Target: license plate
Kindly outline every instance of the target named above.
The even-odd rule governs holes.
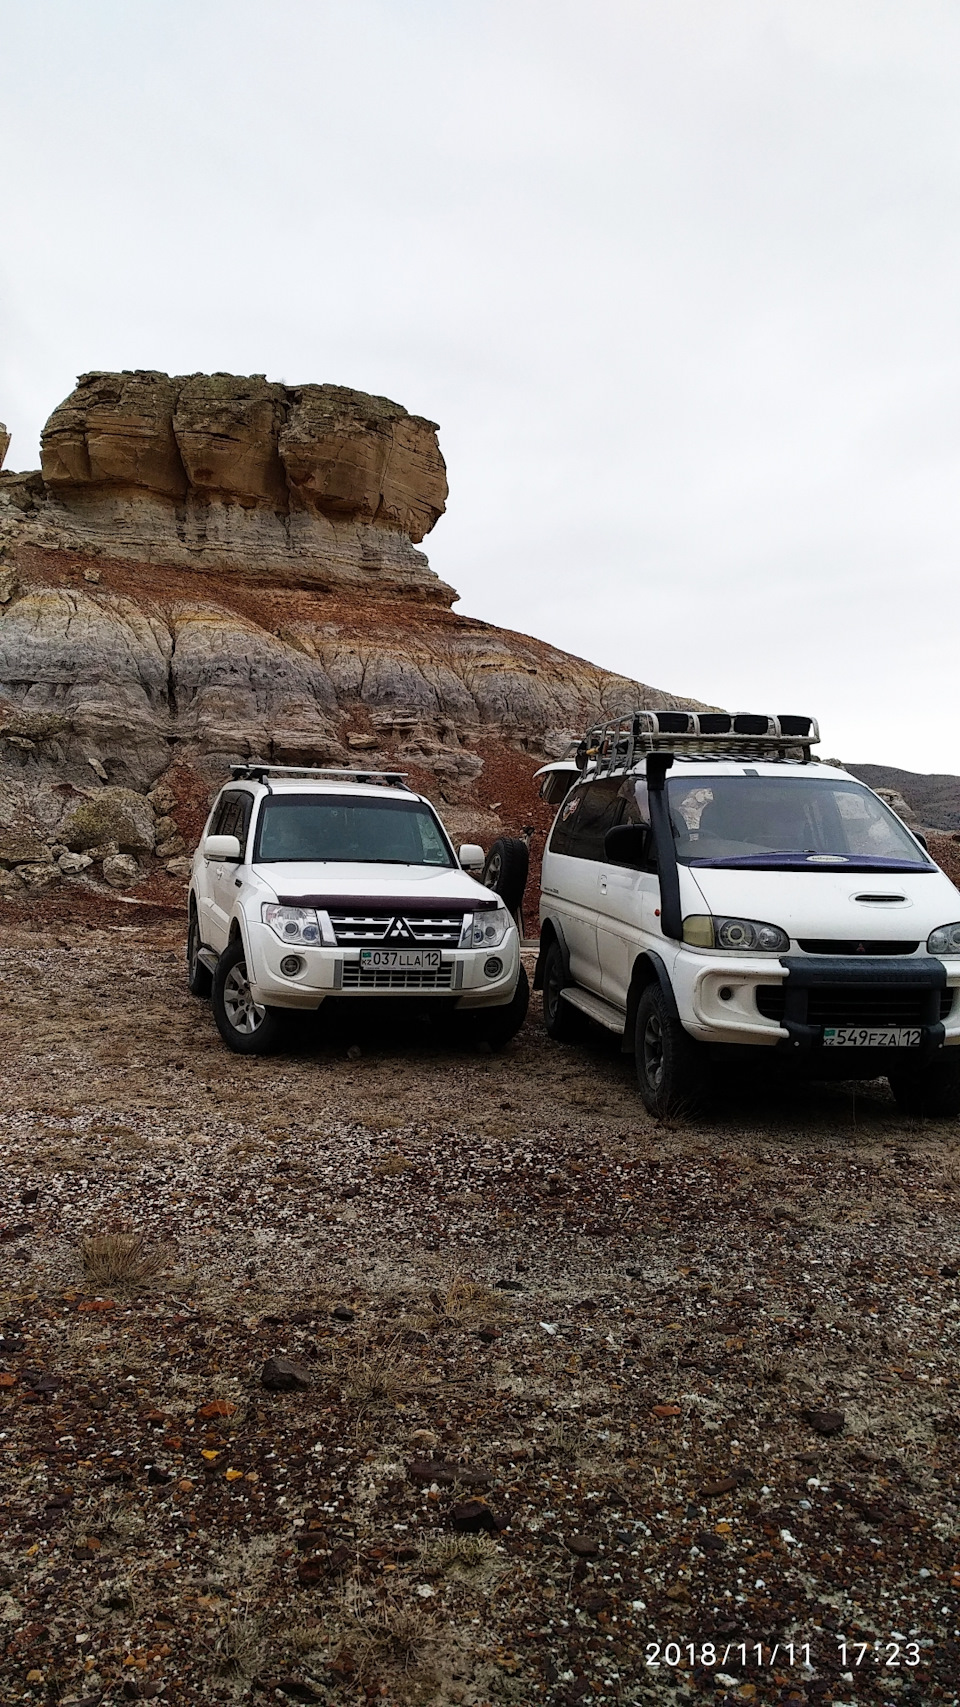
[[[368,949],[360,951],[360,966],[365,969],[410,970],[425,970],[438,969],[441,964],[441,954],[439,950]]]
[[[869,1048],[884,1047],[911,1048],[920,1046],[922,1033],[920,1028],[825,1027],[823,1041],[825,1047],[862,1047]]]

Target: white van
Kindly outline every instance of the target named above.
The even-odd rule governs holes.
[[[960,1113],[960,895],[914,833],[864,784],[838,767],[811,759],[819,730],[810,718],[643,710],[589,732],[572,758],[539,770],[543,798],[560,805],[542,862],[541,945],[534,987],[542,988],[546,1029],[555,1040],[571,1040],[586,1016],[622,1036],[624,1049],[634,1051],[645,1107],[658,1116],[702,1103],[721,1062],[768,1063],[811,1078],[887,1078],[901,1109],[948,1117]]]

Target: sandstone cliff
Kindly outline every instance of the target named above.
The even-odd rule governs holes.
[[[414,547],[443,512],[448,487],[434,425],[385,400],[327,385],[283,386],[264,379],[136,373],[87,375],[46,424],[40,474],[0,474],[0,828],[23,828],[62,862],[87,855],[65,831],[78,800],[105,791],[151,792],[160,855],[176,859],[197,828],[203,801],[230,761],[255,755],[279,762],[368,765],[406,770],[444,806],[456,832],[487,838],[536,814],[528,779],[543,757],[558,754],[588,722],[638,704],[676,704],[674,697],[602,670],[534,639],[461,616],[450,608],[455,597]],[[136,849],[100,826],[92,843],[94,857],[132,859]]]

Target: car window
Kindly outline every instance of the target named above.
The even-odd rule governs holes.
[[[239,841],[243,854],[253,803],[252,797],[248,792],[224,794],[218,807],[209,833],[215,835],[235,835]]]
[[[622,779],[611,778],[582,784],[565,800],[551,835],[550,852],[582,859],[601,861],[604,857],[603,842],[607,830],[620,820],[625,804],[622,793]]]
[[[423,802],[330,795],[325,796],[284,794],[271,796],[262,803],[257,830],[255,859],[264,862],[307,861],[424,865],[451,868],[456,861],[434,814]]]

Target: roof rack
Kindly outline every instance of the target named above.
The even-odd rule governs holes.
[[[348,767],[319,767],[279,765],[250,761],[229,766],[231,774],[236,780],[261,781],[270,776],[278,775],[283,776],[330,778],[358,783],[373,783],[385,786],[397,786],[412,792],[406,780],[407,773],[379,771]]]
[[[576,749],[577,768],[599,775],[632,770],[642,756],[655,751],[669,751],[678,758],[699,757],[739,760],[750,758],[810,761],[810,747],[820,740],[816,719],[798,715],[732,714],[681,709],[659,710],[639,709],[620,718],[595,726],[582,738]]]

